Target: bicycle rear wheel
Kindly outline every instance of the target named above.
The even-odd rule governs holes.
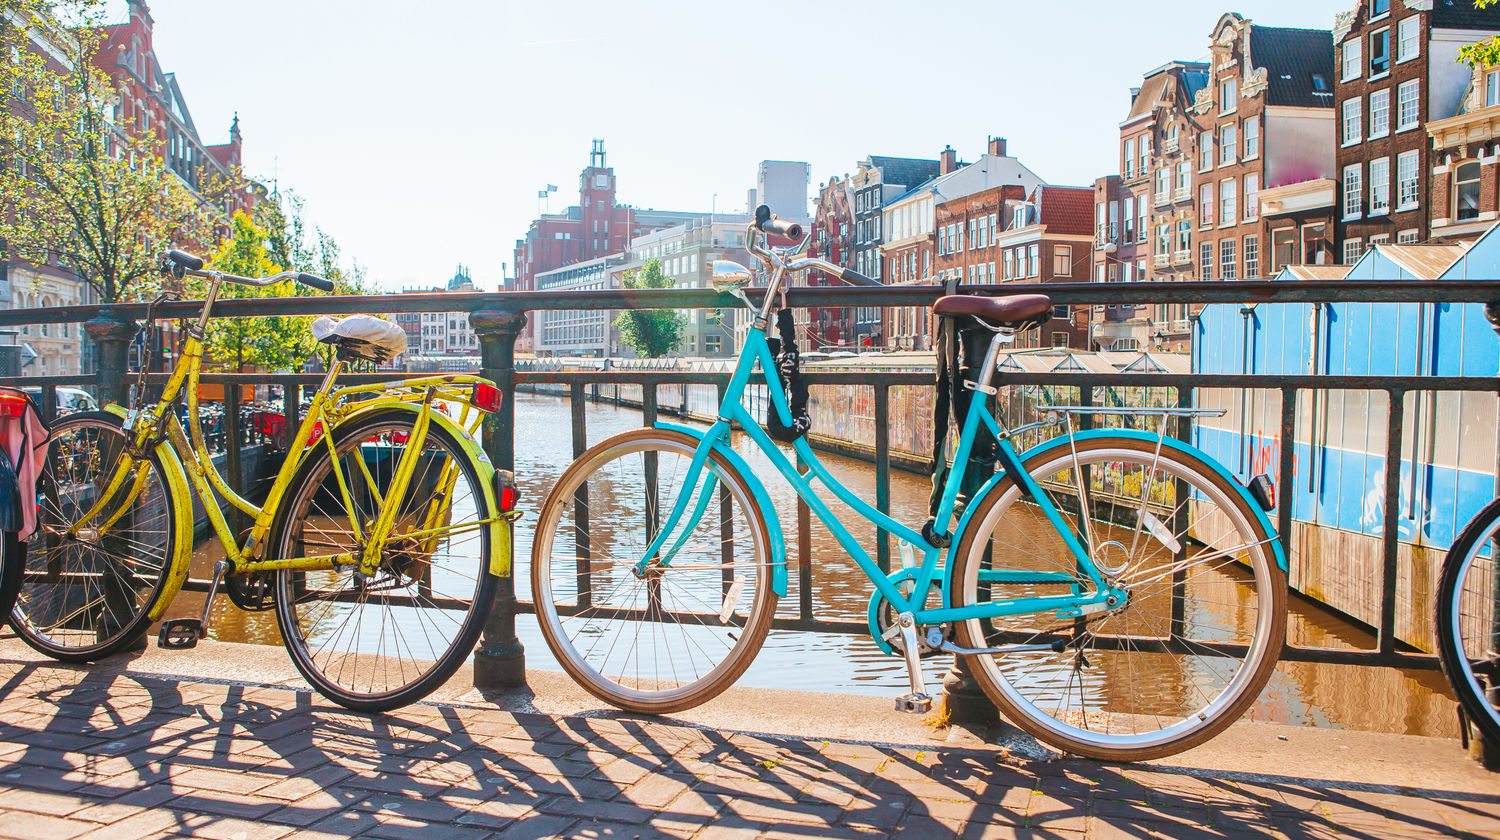
[[[1141,760],[1173,754],[1208,740],[1243,714],[1259,695],[1278,659],[1285,633],[1286,587],[1267,534],[1239,492],[1211,466],[1186,452],[1131,438],[1087,438],[1030,456],[1024,466],[1113,585],[1129,593],[1121,605],[1087,616],[1058,615],[1058,611],[960,622],[955,629],[961,646],[981,648],[1010,644],[1066,644],[1062,651],[971,656],[976,680],[1013,724],[1064,752],[1105,760]],[[1091,591],[1092,584],[1039,506],[1005,478],[981,499],[955,556],[950,598],[953,606]]]
[[[1445,557],[1439,583],[1436,615],[1439,662],[1467,717],[1494,743],[1500,743],[1500,711],[1496,705],[1500,688],[1500,588],[1500,577],[1496,573],[1496,536],[1500,529],[1500,500],[1494,500],[1467,524]]]
[[[421,456],[403,498],[394,500],[389,492],[400,457],[409,444],[415,415],[406,411],[383,411],[332,430],[338,468],[353,507],[347,509],[334,471],[335,459],[322,441],[299,468],[270,537],[271,557],[328,556],[362,551],[353,523],[364,533],[382,512],[382,502],[399,505],[388,544],[374,578],[362,585],[354,579],[355,566],[325,571],[279,570],[274,581],[277,620],[284,643],[300,673],[324,696],[352,710],[381,711],[415,702],[443,684],[471,653],[494,600],[498,577],[490,573],[489,523],[497,516],[484,495],[477,468],[459,441],[435,423],[429,425]]]
[[[70,536],[68,532],[91,507],[110,482],[127,442],[118,417],[102,412],[72,414],[54,424],[49,435],[46,461],[38,482],[37,530],[27,542],[23,578],[10,621],[24,642],[45,655],[66,662],[85,662],[105,658],[135,644],[150,626],[149,613],[162,596],[179,537],[177,505],[163,481],[163,466],[155,454],[137,464],[134,480],[139,486],[132,499],[124,489],[101,513]],[[129,497],[131,502],[121,512],[121,502]]]
[[[565,471],[541,508],[533,545],[531,578],[538,619],[548,645],[565,670],[591,694],[618,707],[639,713],[664,714],[696,706],[720,694],[748,668],[768,633],[777,598],[772,588],[769,536],[751,488],[726,459],[712,452],[695,487],[684,483],[699,440],[683,433],[646,427],[613,436],[583,454]],[[680,494],[689,493],[689,506],[655,558],[638,574],[635,568]]]

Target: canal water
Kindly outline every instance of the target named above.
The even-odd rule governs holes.
[[[1247,719],[1420,735],[1452,736],[1456,728],[1455,707],[1439,672],[1282,662]],[[754,663],[739,681],[741,685],[895,696],[907,690],[904,667],[898,659],[882,654],[867,637],[774,630]],[[570,407],[566,398],[521,393],[516,396],[516,476],[522,492],[522,507],[539,505],[572,458]],[[858,567],[814,517],[811,538],[814,612],[821,618],[864,620],[872,587]],[[1298,598],[1292,598],[1288,643],[1305,646],[1369,648],[1376,642],[1368,632]],[[272,613],[243,614],[222,597],[216,607],[213,635],[222,640],[279,644]],[[927,477],[893,471],[890,492],[892,514],[899,520],[919,524],[925,517],[930,486]],[[790,542],[795,543],[796,497],[742,435],[735,445],[765,480]],[[588,443],[641,425],[640,411],[591,402],[586,409]],[[874,470],[863,462],[827,455],[822,459],[836,478],[865,498],[874,500]],[[531,614],[518,618],[518,632],[526,649],[527,667],[558,670]],[[529,601],[530,518],[523,518],[516,529],[516,584],[519,597]],[[195,554],[193,577],[207,577],[218,548],[213,540]],[[929,687],[937,688],[953,660],[942,656],[925,662]],[[795,617],[799,599],[797,571],[793,570],[788,594],[778,612]],[[189,616],[201,608],[201,599],[185,592],[170,612]],[[861,520],[835,499],[824,496],[844,522],[858,524]],[[874,527],[853,531],[874,555]]]

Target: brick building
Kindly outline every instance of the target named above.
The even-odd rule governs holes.
[[[969,285],[999,282],[1002,278],[999,272],[999,257],[995,246],[998,233],[1004,229],[1008,206],[1027,199],[1026,187],[1018,184],[1004,184],[938,203],[935,208],[936,239],[934,261],[934,278],[940,282],[951,280]]]
[[[1272,221],[1261,214],[1261,191],[1332,178],[1333,174],[1334,86],[1332,35],[1329,31],[1263,27],[1232,13],[1223,15],[1211,34],[1210,83],[1198,92],[1193,110],[1201,125],[1196,142],[1196,191],[1197,197],[1195,270],[1200,280],[1267,278],[1273,270],[1268,257]],[[1331,219],[1328,206],[1302,208],[1292,223],[1313,224],[1312,218]],[[1157,326],[1168,343],[1177,335],[1186,336],[1186,317]]]
[[[870,156],[857,164],[855,172],[848,178],[849,188],[854,198],[854,237],[851,249],[853,270],[869,277],[884,281],[881,247],[884,242],[884,211],[887,204],[899,199],[916,186],[926,182],[939,174],[939,162],[934,160],[877,156]],[[859,307],[854,309],[851,338],[855,343],[870,346],[887,346],[882,309],[878,307]]]
[[[1006,200],[1001,220],[1004,227],[995,233],[990,245],[998,265],[1000,282],[1048,283],[1055,282],[1070,283],[1087,282],[1092,264],[1094,193],[1093,188],[1042,185],[1035,188],[1022,198]],[[1090,314],[1087,307],[1075,308],[1060,304],[1054,307],[1053,319],[1039,331],[1031,331],[1017,338],[1016,347],[1039,346],[1087,348],[1089,342]]]
[[[836,175],[820,186],[818,196],[815,200],[809,254],[843,267],[852,267],[856,226],[854,193],[847,173],[842,179]],[[853,345],[872,338],[856,339],[853,308],[818,307],[808,310],[808,333],[813,345],[844,346]],[[815,286],[842,286],[841,281],[818,270],[809,270],[799,284]]]
[[[589,164],[579,175],[579,203],[555,214],[542,214],[532,222],[524,239],[517,240],[514,249],[514,275],[511,290],[536,290],[536,275],[573,264],[627,251],[634,236],[681,224],[708,214],[642,209],[618,203],[616,178],[613,168],[607,165],[603,139],[594,139]],[[518,349],[530,350],[535,343],[536,325],[532,320],[518,340]]]
[[[1444,164],[1451,146],[1445,146],[1442,160],[1434,160],[1426,123],[1456,114],[1472,79],[1469,66],[1454,61],[1460,48],[1500,31],[1500,9],[1475,10],[1473,4],[1428,0],[1363,0],[1337,17],[1333,31],[1339,57],[1337,95],[1339,122],[1337,161],[1340,212],[1337,227],[1338,253],[1343,264],[1353,264],[1372,243],[1417,243],[1443,232],[1476,231],[1471,224],[1479,220],[1470,206],[1450,205],[1453,168]],[[1456,166],[1464,166],[1467,158],[1460,147]],[[1480,169],[1477,158],[1464,174]]]
[[[1496,163],[1500,150],[1500,66],[1471,68],[1470,83],[1454,114],[1443,119],[1434,119],[1426,125],[1426,134],[1431,140],[1430,190],[1427,194],[1431,217],[1431,239],[1438,242],[1475,238],[1493,225],[1500,216],[1500,168]]]

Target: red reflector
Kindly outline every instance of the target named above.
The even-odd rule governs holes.
[[[504,512],[515,510],[519,497],[518,490],[514,487],[506,486],[501,488],[499,500],[500,510]]]
[[[503,403],[503,393],[493,384],[486,382],[476,382],[473,387],[471,397],[471,404],[480,410],[491,413],[499,411]]]
[[[23,415],[26,409],[26,405],[27,401],[25,397],[11,394],[0,394],[0,417],[19,417]]]

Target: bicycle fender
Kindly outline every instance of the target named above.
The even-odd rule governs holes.
[[[714,451],[723,456],[748,484],[767,528],[771,551],[772,589],[779,599],[786,596],[788,586],[787,581],[786,552],[785,541],[777,512],[763,484],[740,455],[721,440],[713,446]],[[700,430],[664,422],[656,422],[655,428],[685,434],[701,441],[705,434]]]
[[[1280,537],[1266,513],[1249,493],[1248,489],[1231,473],[1219,463],[1198,448],[1172,438],[1161,439],[1157,434],[1137,430],[1119,429],[1081,431],[1072,437],[1059,437],[1019,454],[1019,460],[1024,463],[1034,455],[1067,445],[1070,439],[1079,441],[1103,438],[1127,438],[1144,441],[1154,444],[1160,439],[1162,447],[1195,457],[1210,467],[1231,486],[1254,514],[1259,524],[1270,537],[1270,543],[1276,563],[1284,572],[1288,570],[1288,563]],[[970,523],[970,518],[977,505],[969,505],[957,525],[952,545],[957,548],[962,542]],[[975,500],[981,499],[1006,476],[1004,472],[997,472],[973,495]],[[952,564],[944,564],[943,596],[945,604],[951,603],[947,570]]]
[[[495,468],[479,444],[451,418],[439,411],[433,409],[430,422],[442,427],[454,437],[476,464],[481,489],[492,511],[500,512]],[[512,520],[500,514],[489,526],[491,546],[495,549],[491,552],[490,574],[503,577],[511,574],[513,556]],[[379,411],[397,410],[417,415],[421,406],[409,403],[370,400],[371,405],[352,410],[339,425],[359,420],[371,413]]]
[[[170,561],[170,568],[161,595],[147,615],[153,622],[160,619],[188,578],[194,531],[193,509],[194,497],[186,476],[186,472],[176,452],[165,440],[156,446],[155,451],[164,468],[163,479],[166,491],[174,501],[176,521],[172,523],[173,533],[179,537],[174,540],[174,554]],[[114,403],[109,403],[103,408],[104,412],[124,420],[126,408]]]

